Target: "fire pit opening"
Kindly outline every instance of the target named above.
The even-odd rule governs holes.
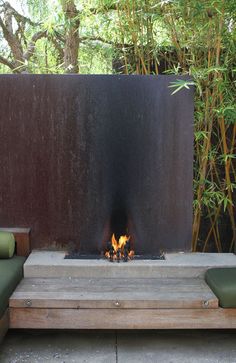
[[[122,261],[127,262],[134,257],[134,251],[132,247],[131,241],[131,237],[129,234],[128,221],[128,217],[125,208],[120,208],[114,209],[111,215],[110,226],[111,231],[113,232],[111,237],[107,243],[105,247],[104,256],[111,262],[115,261],[118,262]]]

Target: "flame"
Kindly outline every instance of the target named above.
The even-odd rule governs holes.
[[[114,234],[112,236],[112,240],[111,240],[113,248],[114,248],[115,253],[120,248],[122,251],[124,247],[126,243],[126,242],[130,240],[130,236],[125,236],[127,235],[121,236],[120,237],[118,241],[117,241]]]
[[[119,240],[116,240],[114,232],[111,239],[111,243],[113,247],[114,253],[113,259],[116,260],[117,260],[117,251],[121,252],[120,253],[120,258],[124,258],[124,252],[126,243],[130,240],[130,236],[124,235],[119,237]],[[134,255],[134,251],[132,250],[130,250],[128,254],[128,258],[131,259],[132,259]],[[105,254],[106,259],[107,258],[110,258],[110,253],[108,250]]]

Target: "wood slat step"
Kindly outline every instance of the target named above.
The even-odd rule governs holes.
[[[10,328],[31,329],[236,329],[236,309],[162,309],[119,309],[115,310],[109,309],[64,309],[10,308]]]
[[[35,308],[68,309],[207,309],[218,308],[218,300],[207,285],[204,280],[196,278],[140,279],[113,279],[59,278],[50,278],[46,279],[34,278],[25,278],[21,282],[10,299],[10,308]]]

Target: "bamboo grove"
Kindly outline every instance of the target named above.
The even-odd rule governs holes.
[[[13,4],[9,8],[4,1],[0,2],[0,15],[7,12],[9,24],[9,12],[18,24],[18,29],[10,35],[3,16],[0,20],[0,72],[65,73],[71,72],[86,73],[162,74],[190,74],[195,86],[194,164],[194,178],[193,183],[194,195],[192,251],[232,251],[236,240],[235,204],[236,184],[236,107],[235,103],[236,77],[236,5],[235,0],[165,0],[161,1],[147,0],[94,0],[86,1],[60,0],[52,2],[54,7],[49,9],[49,1],[22,1],[22,9],[27,9],[25,17],[19,18],[20,11],[13,9]],[[189,86],[177,82],[175,92]],[[18,43],[20,59],[16,59],[17,55],[15,51]],[[10,44],[15,37],[18,42]]]

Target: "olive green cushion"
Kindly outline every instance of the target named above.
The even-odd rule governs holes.
[[[236,308],[236,267],[234,268],[213,268],[206,271],[205,278],[207,283],[219,300],[220,306],[224,308]]]
[[[15,239],[13,234],[9,232],[6,232],[0,231],[0,258],[2,259],[10,258],[13,256],[15,248]]]
[[[25,257],[15,256],[13,258],[9,259],[1,259],[0,262],[0,318],[4,313],[8,305],[9,298],[19,282],[22,279],[23,275],[23,265],[25,261]]]

